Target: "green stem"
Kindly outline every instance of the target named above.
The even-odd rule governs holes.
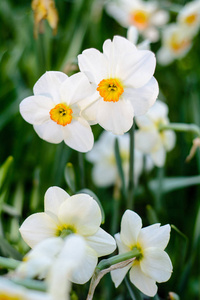
[[[165,130],[172,130],[180,132],[191,132],[196,134],[196,135],[200,137],[200,127],[195,124],[176,123],[171,123],[164,125],[160,125],[159,129],[160,131]]]
[[[130,149],[129,166],[129,176],[128,189],[127,204],[127,208],[132,209],[133,209],[134,205],[134,126],[135,128],[134,122],[133,124],[130,130],[129,129],[130,141]]]
[[[45,282],[31,279],[18,279],[14,278],[16,279],[11,279],[12,281],[13,282],[17,284],[27,288],[30,289],[34,290],[41,291],[45,292],[46,290],[46,286]]]
[[[11,258],[7,258],[3,257],[0,256],[0,268],[4,268],[14,270],[18,267],[21,262],[17,260]]]
[[[112,266],[116,264],[127,260],[136,257],[136,258],[138,257],[142,254],[141,253],[136,247],[131,250],[131,251],[121,254],[116,255],[107,259],[100,261],[96,268],[95,272],[97,272],[97,273]]]
[[[82,190],[85,186],[85,175],[84,164],[84,160],[83,153],[78,152],[79,169],[80,171],[80,187]]]

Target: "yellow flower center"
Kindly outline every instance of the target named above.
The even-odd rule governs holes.
[[[148,26],[149,20],[149,15],[146,11],[140,10],[136,10],[131,13],[131,23],[137,27],[137,28],[142,30],[146,28]]]
[[[185,39],[181,40],[178,39],[176,35],[172,36],[170,43],[171,48],[175,51],[173,52],[179,52],[184,50],[190,45],[190,41]]]
[[[3,300],[23,300],[24,298],[23,299],[21,295],[18,295],[14,294],[16,295],[12,294],[13,295],[9,294],[8,294],[4,292],[0,292],[0,299]]]
[[[138,243],[130,248],[132,249],[130,250],[137,249],[140,253],[138,257],[137,256],[133,263],[136,263],[142,260],[143,256],[142,248]]]
[[[185,18],[185,22],[189,25],[191,25],[195,23],[197,19],[197,14],[193,13],[195,14],[192,14],[188,16]]]
[[[77,232],[76,228],[72,225],[68,225],[67,224],[59,226],[57,228],[56,236],[58,236],[62,238],[64,238],[69,235]]]
[[[55,122],[60,125],[65,126],[68,124],[70,124],[72,120],[72,113],[73,113],[72,109],[67,106],[66,105],[61,103],[62,104],[57,104],[54,108],[50,110],[49,115],[50,113],[50,118]]]
[[[98,86],[97,91],[99,91],[100,96],[105,100],[103,101],[112,102],[118,102],[120,97],[124,91],[123,87],[120,81],[117,79],[109,78],[111,79],[104,79],[100,82]]]

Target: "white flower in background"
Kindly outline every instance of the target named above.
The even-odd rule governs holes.
[[[142,228],[142,222],[140,217],[134,212],[127,209],[122,218],[121,225],[121,229],[120,233],[116,234],[115,237],[119,250],[119,254],[125,253],[137,248],[141,252],[140,256],[127,266],[122,269],[115,270],[110,273],[116,288],[118,287],[129,270],[130,281],[141,291],[146,295],[152,297],[157,293],[157,287],[156,282],[165,282],[170,278],[172,271],[172,266],[171,261],[168,255],[164,250],[168,243],[170,235],[170,225],[161,226],[158,224],[151,225],[147,227]]]
[[[128,26],[127,35],[127,39],[135,45],[136,45],[139,50],[150,50],[150,41],[147,39],[142,42],[138,44],[137,44],[139,36],[139,33],[136,27],[134,26],[130,26],[129,28]]]
[[[153,75],[155,68],[155,56],[151,51],[143,50],[138,50],[135,45],[123,37],[115,36],[113,40],[106,40],[103,45],[103,54],[95,49],[88,49],[78,56],[78,62],[81,71],[85,73],[96,90],[93,96],[82,103],[82,109],[85,109],[84,113],[89,121],[99,123],[105,130],[110,131],[115,134],[122,134],[130,129],[133,123],[133,117],[136,115],[141,115],[148,111],[155,101],[158,94],[158,85]]]
[[[4,277],[0,277],[0,299],[3,300],[53,300],[50,295],[47,294],[47,293],[30,290],[18,285]]]
[[[83,237],[87,243],[86,256],[81,266],[74,271],[71,280],[73,282],[83,284],[89,280],[93,273],[97,263],[98,257],[112,253],[115,249],[116,245],[113,237],[100,228],[102,218],[100,209],[97,203],[93,198],[86,194],[78,194],[70,197],[64,190],[58,187],[50,187],[45,194],[45,212],[41,213],[37,213],[30,216],[25,220],[19,230],[24,240],[30,247],[34,247],[43,240],[52,237],[60,237],[64,238],[69,235],[74,233]]]
[[[115,19],[116,19],[119,24],[124,27],[127,28],[132,25],[135,26],[143,37],[148,39],[152,42],[156,42],[159,38],[159,34],[158,27],[161,27],[167,23],[169,18],[168,12],[164,11],[165,10],[160,10],[158,4],[154,1],[130,0],[121,0],[117,1],[110,1],[106,6],[106,11]]]
[[[96,185],[102,187],[106,187],[118,183],[119,179],[118,171],[115,156],[115,149],[114,151],[115,144],[115,140],[118,139],[120,154],[122,162],[122,166],[125,178],[126,183],[128,183],[129,165],[129,140],[130,142],[129,134],[125,134],[121,136],[116,136],[109,132],[104,131],[101,135],[99,139],[94,145],[93,149],[87,153],[86,157],[88,161],[92,162],[94,165],[92,171],[92,179]],[[139,176],[141,175],[143,168],[143,156],[141,152],[135,149],[134,156],[134,176],[135,184],[137,184]],[[150,164],[148,164],[148,165],[150,169]]]
[[[91,94],[91,86],[87,78],[84,74],[80,73],[75,74],[70,77],[61,72],[50,71],[45,73],[36,83],[33,89],[35,95],[25,98],[20,105],[20,112],[22,116],[28,123],[33,124],[35,130],[39,136],[41,138],[51,143],[59,143],[63,141],[70,147],[81,152],[87,152],[93,147],[93,135],[90,127],[88,123],[80,114],[79,101]]]
[[[164,30],[163,28],[162,37],[162,45],[158,52],[157,53],[157,61],[162,65],[167,65],[174,61],[175,59],[179,59],[185,56],[191,48],[192,46],[192,37],[190,31],[185,28],[186,27],[175,23],[166,26]]]
[[[198,31],[200,27],[200,1],[196,0],[198,1],[192,1],[187,3],[180,11],[177,17],[177,22],[184,26],[187,31],[188,29],[191,35],[195,35]]]
[[[136,143],[139,150],[145,153],[150,155],[155,165],[159,167],[163,166],[165,162],[166,156],[166,152],[172,150],[175,145],[176,137],[174,131],[170,130],[166,130],[160,131],[159,129],[161,125],[165,125],[169,124],[168,113],[168,106],[164,103],[158,100],[156,102],[148,112],[146,115],[142,116],[136,118],[136,123],[139,128],[135,135]]]

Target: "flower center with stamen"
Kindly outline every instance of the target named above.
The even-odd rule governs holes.
[[[72,120],[72,114],[73,112],[71,108],[70,109],[67,105],[60,103],[62,104],[57,104],[54,108],[50,110],[49,115],[50,113],[50,118],[55,122],[60,125],[65,126],[68,124],[70,124]]]
[[[146,11],[140,10],[136,10],[132,12],[130,17],[131,19],[131,23],[137,27],[137,28],[142,30],[146,28],[148,26],[149,20],[149,15]]]
[[[72,225],[65,225],[61,226],[58,226],[57,229],[56,236],[58,236],[62,238],[64,238],[71,234],[75,233],[77,232],[76,228]]]
[[[137,256],[135,260],[134,263],[136,262],[140,262],[138,261],[142,260],[143,256],[142,249],[140,245],[138,243],[136,246],[135,244],[132,248],[131,246],[131,250],[137,249],[140,253],[138,257]]]
[[[185,22],[189,25],[191,25],[195,23],[197,19],[197,14],[193,13],[195,14],[192,14],[188,16],[185,18]]]
[[[97,90],[102,98],[107,102],[118,102],[120,97],[124,91],[123,87],[120,81],[117,79],[109,78],[111,79],[103,79],[99,84]]]
[[[170,43],[171,46],[174,52],[180,52],[188,48],[190,44],[190,41],[185,39],[181,40],[180,41],[176,35],[175,35],[173,36],[172,37]]]

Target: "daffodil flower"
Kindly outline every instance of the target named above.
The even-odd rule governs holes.
[[[20,105],[20,112],[22,116],[28,123],[33,124],[35,130],[39,136],[41,138],[51,143],[57,144],[63,141],[70,147],[81,152],[87,152],[93,147],[93,135],[89,124],[80,114],[79,101],[91,94],[91,86],[86,76],[82,73],[78,73],[69,77],[65,74],[61,72],[50,71],[45,73],[36,83],[33,89],[35,95],[25,98]]]
[[[110,273],[116,288],[118,287],[129,270],[130,281],[141,291],[146,295],[152,297],[157,293],[157,287],[156,282],[165,282],[170,278],[172,271],[172,266],[171,261],[168,255],[164,250],[168,243],[170,235],[170,225],[161,226],[158,224],[151,225],[147,227],[142,228],[142,222],[140,217],[133,211],[127,210],[122,217],[120,233],[116,234],[115,237],[119,250],[119,254],[128,252],[136,248],[140,251],[141,255],[128,265],[122,269],[115,270]]]
[[[119,179],[118,171],[115,156],[115,149],[114,151],[116,137],[118,139],[120,154],[126,183],[128,183],[129,165],[129,147],[130,139],[129,134],[125,134],[121,136],[114,135],[110,132],[104,131],[101,135],[99,139],[94,145],[93,149],[86,154],[86,159],[94,164],[92,171],[92,178],[94,182],[97,186],[104,187],[110,186],[118,183]],[[136,185],[141,174],[143,169],[143,155],[139,150],[135,149],[134,156],[134,180]],[[148,159],[148,171],[152,165]]]
[[[190,30],[189,30],[183,26],[177,23],[171,23],[171,24],[165,27],[162,32],[162,43],[161,47],[157,53],[157,61],[162,65],[167,65],[174,61],[175,59],[179,59],[185,56],[191,48],[192,46],[192,36]]]
[[[91,97],[80,103],[84,114],[89,121],[99,123],[105,130],[110,131],[115,134],[122,134],[130,129],[133,123],[133,116],[145,114],[156,100],[158,93],[158,86],[157,82],[153,76],[156,61],[153,52],[146,50],[138,50],[136,46],[123,37],[115,36],[113,40],[106,40],[103,45],[103,54],[95,49],[88,49],[78,56],[79,69],[86,74],[96,91]]]
[[[117,1],[110,1],[106,6],[106,11],[122,26],[126,28],[130,26],[135,26],[143,37],[148,39],[152,42],[156,42],[159,38],[159,33],[158,28],[161,27],[167,23],[169,18],[168,12],[163,10],[159,9],[158,4],[154,1],[148,1],[148,2],[140,0],[121,0]]]
[[[85,258],[80,267],[75,270],[74,271],[70,279],[73,282],[82,284],[86,282],[91,278],[97,263],[98,257],[112,253],[116,247],[115,241],[112,236],[105,232],[100,226],[102,218],[100,209],[97,203],[93,198],[86,194],[78,194],[70,197],[65,191],[58,187],[50,187],[45,194],[45,212],[41,213],[37,213],[30,216],[25,220],[20,228],[20,232],[23,238],[28,245],[33,248],[39,243],[44,240],[51,237],[60,237],[65,238],[71,234],[76,234],[82,236],[86,242],[87,246]]]
[[[160,130],[160,127],[163,125],[169,124],[168,113],[168,106],[163,102],[157,100],[150,110],[144,115],[136,118],[136,123],[140,129],[135,133],[135,138],[138,149],[142,152],[150,155],[155,165],[159,167],[163,166],[165,162],[166,158],[166,151],[170,151],[174,148],[175,144],[176,138],[174,131],[170,130]]]
[[[177,17],[177,22],[185,27],[185,30],[189,31],[191,33],[189,34],[194,36],[198,31],[200,27],[200,1],[198,0],[197,1],[193,1],[189,2],[183,6],[183,7],[180,11]]]

